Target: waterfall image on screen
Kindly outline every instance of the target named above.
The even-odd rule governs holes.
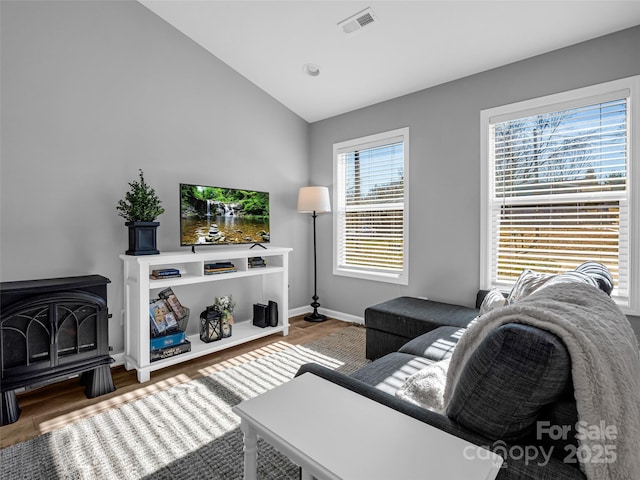
[[[266,243],[270,242],[269,217],[269,196],[268,192],[186,184],[180,184],[180,214],[181,246],[202,245],[222,245],[256,243]]]

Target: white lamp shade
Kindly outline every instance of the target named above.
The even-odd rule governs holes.
[[[297,210],[300,213],[323,213],[330,212],[331,210],[328,188],[323,186],[310,186],[306,187],[301,187],[299,191]]]

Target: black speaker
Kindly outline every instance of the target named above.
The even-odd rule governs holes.
[[[272,327],[274,327],[278,325],[278,304],[274,301],[269,301],[268,304],[268,325]]]
[[[267,305],[261,304],[253,304],[253,325],[263,328],[268,326],[269,322],[268,318],[269,308]]]

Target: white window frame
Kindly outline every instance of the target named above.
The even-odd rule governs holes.
[[[371,135],[333,144],[333,180],[334,184],[333,195],[334,212],[333,235],[333,274],[336,275],[403,285],[408,285],[409,277],[409,160],[410,156],[409,149],[409,126],[403,128]],[[397,142],[399,137],[403,140],[404,157],[403,174],[404,178],[403,229],[403,267],[401,272],[391,272],[380,269],[363,267],[351,268],[341,264],[340,255],[341,248],[339,243],[342,236],[340,231],[341,223],[345,210],[345,194],[342,179],[344,175],[339,163],[339,155],[348,151],[371,148]]]
[[[629,214],[629,258],[627,262],[629,270],[629,287],[627,296],[618,296],[615,289],[611,296],[625,314],[640,315],[640,148],[638,130],[640,126],[640,75],[631,77],[529,100],[488,109],[481,111],[481,195],[480,288],[487,289],[499,287],[495,285],[491,277],[491,264],[493,255],[490,222],[492,221],[490,196],[493,189],[492,160],[490,149],[492,145],[491,132],[491,125],[512,118],[522,118],[541,113],[566,109],[583,104],[586,100],[596,102],[614,92],[625,90],[629,91],[629,107],[628,114],[629,122],[627,134],[629,160],[628,164]]]

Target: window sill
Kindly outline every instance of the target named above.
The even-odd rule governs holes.
[[[408,285],[408,272],[403,272],[402,274],[394,273],[378,272],[344,268],[334,268],[333,273],[335,275],[361,279],[381,282],[404,285]]]

